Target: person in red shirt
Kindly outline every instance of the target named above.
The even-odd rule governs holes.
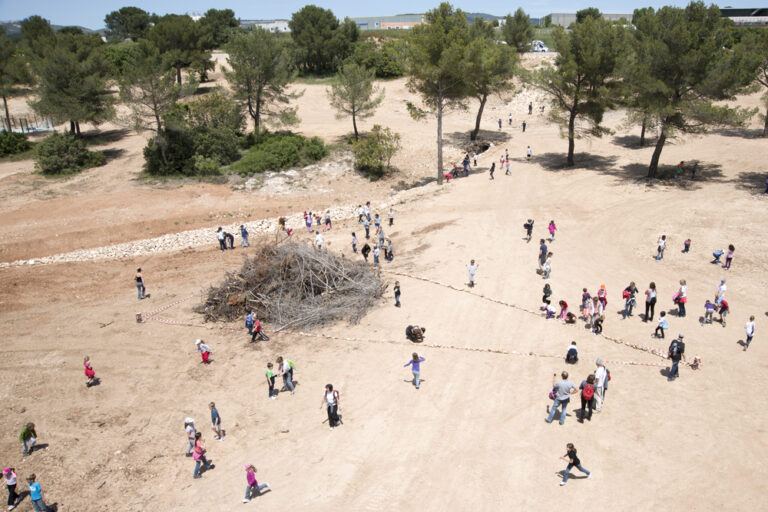
[[[254,316],[253,319],[254,323],[252,333],[252,342],[257,341],[257,337],[265,341],[269,341],[269,339],[264,333],[261,325],[259,320]]]

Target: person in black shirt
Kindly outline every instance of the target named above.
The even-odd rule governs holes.
[[[361,250],[361,254],[362,254],[366,262],[368,261],[368,256],[371,250],[370,244],[366,243]]]
[[[141,300],[146,297],[146,289],[143,280],[142,271],[139,266],[136,270],[135,280],[138,291],[138,299]]]
[[[406,329],[406,336],[410,341],[415,342],[419,342],[423,341],[423,334],[425,333],[426,329],[417,325],[409,325]]]
[[[684,350],[685,352],[685,345],[683,341],[684,336],[681,332],[677,339],[673,340],[669,347],[668,354],[669,359],[672,360],[672,365],[668,376],[668,380],[673,380],[679,376],[678,366],[681,359],[685,362]]]
[[[394,287],[395,304],[396,308],[401,306],[400,301],[400,296],[401,294],[399,281],[396,281]]]
[[[580,459],[577,456],[577,451],[572,443],[567,443],[567,453],[560,458],[569,462],[564,472],[562,482],[559,484],[562,486],[566,485],[570,474],[570,469],[574,466],[587,475],[587,479],[591,479],[591,472],[588,470],[582,467]]]

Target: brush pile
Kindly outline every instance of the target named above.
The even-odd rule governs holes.
[[[344,319],[356,324],[381,297],[386,287],[373,267],[361,261],[350,261],[325,250],[317,250],[309,244],[293,241],[280,244],[265,244],[255,248],[255,256],[247,257],[239,270],[227,273],[220,285],[209,288],[202,303],[196,308],[196,312],[203,314],[206,321],[231,321],[242,319],[249,311],[255,311],[259,319],[275,325],[276,331],[285,328],[312,328],[327,323]]]

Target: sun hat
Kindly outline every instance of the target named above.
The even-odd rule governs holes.
[[[684,336],[684,335],[683,333],[679,333],[678,337],[681,338],[685,337]]]
[[[11,473],[11,469],[9,468],[4,468],[3,470],[3,474],[6,475],[7,475]]]
[[[248,471],[248,469],[253,465],[249,463],[246,463],[244,466],[244,470],[247,471]]]
[[[185,423],[194,423],[194,419],[189,417],[185,418]]]
[[[200,339],[196,339],[195,344],[198,345],[202,343],[202,340]]]

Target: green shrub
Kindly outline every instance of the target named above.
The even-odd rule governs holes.
[[[400,147],[400,135],[391,131],[389,128],[383,128],[379,125],[375,125],[370,133],[360,137],[353,147],[356,168],[372,179],[377,179],[382,177],[391,169],[390,164],[391,159]]]
[[[144,169],[148,174],[165,176],[179,174],[184,175],[195,175],[193,158],[194,154],[194,141],[189,133],[184,130],[166,130],[149,141],[143,151],[145,160]]]
[[[232,163],[240,158],[240,151],[238,137],[236,133],[228,128],[225,127],[221,128],[206,128],[200,129],[193,133],[192,136],[194,143],[194,154],[211,159],[213,159],[224,165]]]
[[[220,174],[220,164],[218,160],[200,155],[194,155],[194,169],[197,176],[211,176]]]
[[[0,157],[22,153],[32,148],[32,146],[24,134],[12,132],[4,131],[0,133]]]
[[[320,138],[316,137],[308,139],[300,135],[285,132],[269,133],[265,132],[251,138],[255,142],[242,159],[230,166],[230,170],[243,175],[248,175],[269,170],[275,171],[299,165],[307,165],[325,157],[328,152],[327,148]]]
[[[107,162],[103,153],[96,153],[88,151],[84,142],[69,134],[54,133],[47,137],[36,146],[36,167],[43,173],[49,175],[69,174],[78,172],[86,168],[103,165]]]

